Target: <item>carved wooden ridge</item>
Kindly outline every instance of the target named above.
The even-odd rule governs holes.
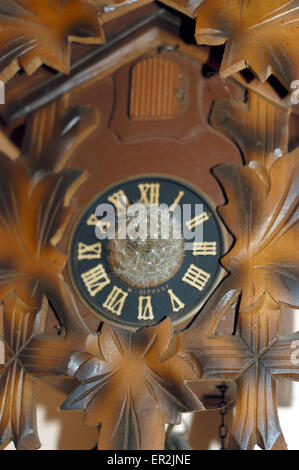
[[[6,83],[22,66],[30,75],[43,63],[55,69],[65,73],[70,71],[71,41],[86,43],[103,43],[103,38],[96,8],[84,0],[5,0],[1,2],[0,11],[0,78]]]
[[[69,396],[62,406],[63,410],[81,409],[86,410],[86,425],[100,425],[99,442],[99,449],[164,449],[165,423],[179,424],[181,412],[199,410],[203,408],[200,401],[188,387],[186,381],[196,380],[197,375],[193,364],[187,362],[174,351],[169,358],[164,357],[167,350],[173,347],[174,338],[170,321],[166,319],[159,325],[143,329],[136,333],[131,332],[104,324],[99,336],[93,335],[87,338],[86,349],[92,348],[94,354],[73,356],[72,365],[74,374],[80,384]]]
[[[84,176],[80,171],[62,169],[69,155],[98,123],[97,115],[90,109],[76,108],[60,116],[58,104],[54,103],[31,119],[28,124],[21,157],[14,161],[4,154],[0,155],[0,191],[1,207],[0,212],[1,254],[0,288],[1,294],[0,327],[1,332],[0,399],[1,403],[0,424],[0,444],[5,445],[12,439],[17,449],[34,449],[40,446],[36,424],[35,412],[34,377],[66,374],[70,356],[77,350],[82,327],[64,311],[59,300],[61,296],[61,282],[60,273],[66,261],[66,257],[55,248],[63,233],[68,216],[70,200],[75,191],[84,180]],[[59,319],[54,312],[59,309]]]
[[[234,246],[221,261],[230,273],[210,303],[189,329],[179,335],[182,352],[191,358],[197,358],[203,369],[202,378],[224,378],[237,381],[237,397],[236,410],[229,448],[252,449],[256,444],[265,449],[280,449],[287,448],[279,424],[276,405],[275,378],[283,377],[299,380],[299,366],[292,358],[294,344],[299,338],[299,331],[287,337],[280,337],[280,312],[284,305],[299,307],[298,286],[299,273],[296,241],[298,234],[298,204],[299,154],[298,149],[290,154],[284,154],[286,148],[284,130],[275,134],[277,124],[286,111],[278,111],[274,120],[272,105],[250,94],[247,107],[231,100],[224,107],[224,101],[216,102],[211,119],[212,123],[226,134],[238,141],[246,162],[243,167],[224,165],[217,168],[215,174],[222,184],[229,202],[220,212],[227,226],[237,239]],[[222,331],[221,319],[228,314],[231,319],[231,331]],[[264,119],[259,127],[257,104]],[[242,130],[242,115],[246,125]],[[265,130],[264,122],[268,123],[269,129]]]
[[[220,0],[216,2],[212,0],[200,0],[191,3],[196,19],[196,31],[195,36],[198,44],[220,45],[225,43],[225,51],[220,72],[224,78],[249,66],[260,81],[264,81],[273,73],[288,89],[294,80],[298,79],[299,71],[298,55],[296,51],[296,37],[298,37],[299,9],[299,0],[288,1],[284,0],[265,0],[261,2],[257,0]]]
[[[196,17],[195,37],[198,44],[218,45],[225,44],[225,51],[220,72],[222,76],[226,77],[247,67],[263,82],[273,73],[288,89],[299,76],[299,69],[296,39],[299,19],[299,0],[264,0],[261,5],[260,0],[220,0],[216,3],[212,0],[164,0],[161,2],[186,15]],[[89,44],[101,44],[105,42],[101,25],[154,0],[140,0],[133,2],[129,0],[40,0],[2,0],[0,10],[0,24],[1,28],[0,39],[0,79],[7,82],[22,66],[30,75],[43,63],[66,74],[70,69],[71,51],[70,42],[74,41]]]

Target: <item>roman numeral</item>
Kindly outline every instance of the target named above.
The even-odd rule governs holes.
[[[99,221],[99,220],[96,216],[95,214],[91,214],[87,220],[86,223],[89,226],[97,226],[97,225]]]
[[[119,213],[119,212],[127,208],[129,204],[129,202],[123,190],[120,190],[109,197],[108,196],[108,201],[112,203],[115,207],[117,212],[118,215]]]
[[[103,222],[98,219],[95,214],[91,214],[86,223],[89,226],[96,226],[100,229],[102,233],[107,233],[108,230],[111,224],[108,221],[104,222],[103,220]]]
[[[159,204],[160,188],[160,184],[158,183],[146,183],[144,184],[139,184],[138,187],[140,191],[141,196],[139,202],[141,204]]]
[[[106,286],[110,284],[110,280],[102,264],[97,265],[97,266],[82,274],[81,275],[82,280],[90,295],[93,297],[99,292]]]
[[[196,256],[201,256],[199,255],[206,256],[210,256],[208,255],[215,256],[217,253],[217,242],[194,242],[193,245],[193,255]]]
[[[170,288],[167,292],[170,298],[171,303],[173,312],[177,312],[185,307],[185,304],[175,295],[171,289]]]
[[[87,260],[96,259],[100,259],[101,257],[102,248],[102,244],[99,242],[96,243],[91,245],[87,245],[82,242],[78,242],[78,260],[89,259]]]
[[[202,291],[208,282],[211,276],[210,274],[199,268],[193,264],[191,264],[188,269],[183,278],[182,277],[182,281],[194,287],[200,291]]]
[[[198,215],[186,223],[187,226],[189,230],[192,230],[197,226],[208,220],[209,220],[209,216],[206,212],[202,212],[202,213]]]
[[[115,286],[114,286],[112,290],[103,304],[103,306],[118,316],[120,316],[122,312],[126,298],[127,298],[128,294],[121,289]]]
[[[178,204],[179,204],[180,201],[184,195],[184,191],[179,191],[177,198],[176,198],[171,206],[170,205],[169,212],[173,212]]]
[[[153,309],[151,301],[151,296],[139,296],[138,311],[138,320],[153,320],[154,318]]]

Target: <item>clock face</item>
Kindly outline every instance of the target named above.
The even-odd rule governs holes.
[[[171,177],[147,175],[124,181],[108,189],[96,197],[88,206],[80,217],[72,236],[69,253],[69,269],[75,289],[87,307],[100,318],[126,328],[137,329],[157,323],[167,316],[175,323],[181,322],[197,311],[207,299],[216,286],[220,269],[219,259],[224,255],[224,241],[219,219],[211,204],[201,192],[186,183]]]

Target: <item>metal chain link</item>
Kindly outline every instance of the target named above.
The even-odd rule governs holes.
[[[226,444],[226,440],[228,433],[228,427],[226,423],[226,417],[228,410],[227,403],[225,400],[225,395],[227,390],[227,386],[225,385],[220,385],[216,387],[220,391],[221,395],[219,405],[219,412],[221,420],[221,422],[218,429],[218,434],[221,441],[221,446],[220,450],[227,450]]]

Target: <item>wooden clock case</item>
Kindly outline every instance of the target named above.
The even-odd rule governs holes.
[[[298,367],[290,366],[287,354],[299,333],[289,334],[291,327],[287,312],[297,306],[293,285],[287,285],[287,295],[281,286],[267,286],[262,293],[263,279],[257,274],[250,291],[246,284],[246,274],[259,267],[246,262],[246,248],[238,250],[250,225],[247,252],[252,237],[260,231],[262,239],[270,232],[287,226],[275,197],[278,192],[278,174],[290,183],[281,199],[290,212],[296,213],[295,187],[290,172],[297,176],[298,106],[290,107],[288,90],[273,78],[262,84],[248,71],[233,70],[227,79],[218,74],[223,50],[221,41],[207,42],[218,47],[198,46],[193,36],[194,19],[184,2],[164,2],[170,5],[140,1],[137,9],[129,4],[106,15],[102,28],[106,38],[105,45],[74,45],[70,74],[65,76],[62,64],[55,73],[49,61],[30,76],[21,71],[6,84],[6,103],[1,109],[1,148],[17,166],[20,155],[36,182],[46,174],[44,188],[61,175],[57,200],[49,212],[53,222],[50,241],[60,255],[49,252],[49,261],[56,260],[60,267],[57,271],[57,284],[53,287],[47,274],[42,276],[43,281],[32,289],[38,304],[31,308],[42,312],[38,326],[32,326],[33,331],[40,329],[30,354],[25,355],[26,370],[69,395],[64,405],[64,409],[84,408],[78,397],[91,380],[85,366],[91,354],[103,361],[103,351],[99,352],[99,337],[108,342],[108,327],[80,301],[70,279],[67,261],[70,239],[79,216],[90,201],[109,186],[132,177],[147,174],[169,175],[191,183],[205,193],[216,209],[220,208],[228,255],[224,258],[221,285],[205,305],[197,318],[180,324],[170,334],[170,326],[162,326],[160,336],[163,361],[177,360],[181,383],[192,382],[189,392],[183,391],[172,376],[166,378],[187,402],[168,405],[161,399],[169,423],[176,424],[180,411],[201,410],[200,398],[207,407],[216,406],[213,396],[216,384],[225,382],[228,386],[228,400],[238,400],[230,447],[246,449],[258,444],[266,449],[286,447],[278,422],[273,376],[298,379]],[[134,69],[146,64],[175,64],[179,73],[174,106],[163,117],[152,107],[145,116],[135,111],[142,108],[139,100],[150,100],[159,84],[142,87],[145,79],[136,79],[141,92],[132,95]],[[139,435],[134,427],[130,439],[108,437],[114,420],[94,409],[95,423],[90,419],[90,424],[107,423],[107,431],[100,432],[99,448],[164,448],[164,420],[155,437],[155,422],[145,425]],[[26,413],[16,390],[12,387],[24,432],[28,429],[30,438],[22,435],[14,439],[18,448],[38,448],[38,441],[33,412],[29,411],[31,425],[26,424]],[[280,268],[296,246],[294,233],[286,241],[286,254],[279,244],[276,252],[281,253]],[[13,420],[6,418],[1,444],[12,439]],[[131,416],[133,405],[126,399],[127,421],[118,423],[121,430],[136,419]],[[14,181],[14,170],[5,165],[1,178],[3,189],[9,174]],[[51,200],[54,186],[51,191],[41,190],[35,196],[42,201]],[[37,62],[23,57],[23,67],[33,73]],[[284,384],[279,400],[289,403],[290,388]],[[284,166],[277,171],[277,161],[283,155],[289,158],[289,170]],[[68,206],[68,217],[61,223],[54,215]],[[263,359],[272,374],[263,376]],[[282,218],[281,222],[274,220],[266,227],[273,213]],[[7,79],[14,73],[12,67],[4,69]],[[247,402],[250,417],[244,417],[244,407]],[[196,40],[200,35],[200,18],[197,23]],[[257,408],[259,416],[251,419]],[[210,323],[209,311],[215,315]],[[264,392],[265,403],[259,403]],[[145,412],[139,420],[144,424]],[[266,226],[264,234],[259,224]]]

